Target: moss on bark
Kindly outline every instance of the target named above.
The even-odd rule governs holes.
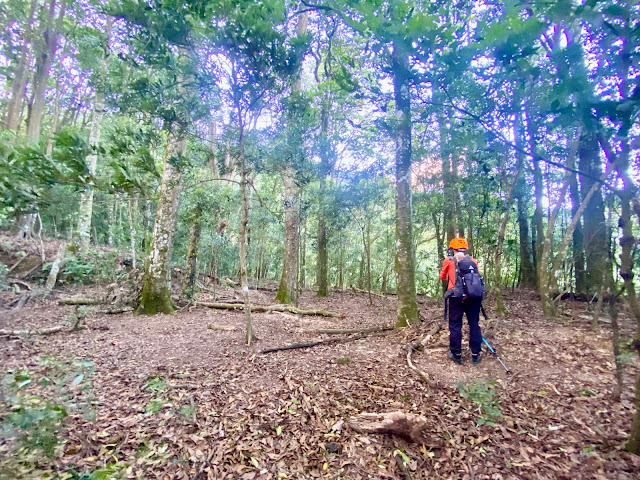
[[[169,288],[165,286],[158,287],[151,281],[145,281],[140,297],[138,306],[133,314],[138,315],[154,315],[158,313],[173,314],[176,310],[172,302]]]

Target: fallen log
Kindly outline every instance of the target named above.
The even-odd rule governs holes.
[[[393,330],[396,327],[392,326],[383,326],[379,327],[373,327],[361,329],[309,329],[301,330],[301,332],[306,333],[331,334],[348,334],[369,333],[373,333]]]
[[[280,347],[276,347],[264,350],[259,353],[263,354],[270,353],[287,350],[316,347],[315,346],[323,344],[336,343],[344,343],[361,339],[367,337],[370,333],[364,333],[351,337],[340,337],[336,338],[320,339],[312,342],[306,343],[301,343],[288,345]]]
[[[58,302],[59,305],[99,305],[105,303],[103,300],[99,299],[88,298],[76,297],[72,297],[68,298],[60,299]]]
[[[422,416],[410,413],[398,412],[389,412],[387,413],[362,413],[348,420],[347,424],[350,428],[359,433],[383,433],[396,435],[417,443],[425,443],[427,439],[427,433],[428,423],[426,418]]]
[[[330,317],[343,318],[341,314],[335,312],[331,312],[323,309],[313,310],[303,310],[293,306],[287,305],[272,305],[268,306],[260,305],[251,305],[251,312],[289,312],[301,315],[309,315]],[[220,309],[241,310],[245,309],[243,304],[218,303],[208,302],[198,302],[198,304],[209,308]]]

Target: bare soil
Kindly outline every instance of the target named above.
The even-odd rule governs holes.
[[[35,471],[63,478],[64,471],[91,472],[109,465],[123,465],[124,478],[157,479],[401,478],[496,479],[633,479],[640,475],[640,458],[623,451],[633,412],[633,383],[640,368],[634,356],[625,364],[622,400],[613,399],[616,385],[609,324],[592,332],[586,303],[565,302],[560,320],[551,323],[543,318],[534,292],[515,291],[507,294],[508,316],[494,321],[490,301],[486,305],[490,320],[481,322],[487,337],[513,372],[509,376],[495,359],[486,355],[479,365],[472,365],[467,350],[463,367],[448,361],[448,333],[446,325],[423,351],[413,353],[414,363],[435,381],[430,387],[407,367],[405,345],[420,340],[435,322],[443,322],[441,301],[420,297],[423,324],[351,341],[261,355],[263,349],[329,337],[304,330],[324,328],[360,328],[389,325],[395,323],[395,297],[369,297],[356,292],[333,292],[329,298],[318,298],[309,290],[301,296],[301,309],[323,308],[344,314],[341,319],[277,313],[255,313],[253,317],[258,343],[244,346],[244,313],[190,306],[173,315],[137,317],[130,313],[108,315],[95,306],[84,330],[47,335],[12,336],[0,338],[2,374],[21,369],[44,374],[43,358],[92,360],[96,366],[91,389],[94,395],[95,420],[70,410],[60,437],[64,440],[52,461],[41,459]],[[28,302],[17,315],[0,309],[0,329],[46,328],[66,323],[76,307],[57,305],[57,299],[72,296],[105,297],[104,287],[67,286],[48,299]],[[358,434],[347,427],[347,419],[361,412],[393,412],[417,413],[428,419],[430,441],[422,446],[391,435]],[[501,415],[492,425],[477,425],[483,413],[478,404],[461,397],[459,384],[473,385],[476,380],[493,385]],[[631,338],[634,326],[628,311],[622,310],[623,339]],[[5,438],[0,444],[0,465],[8,462],[13,441]],[[276,292],[252,291],[252,301],[268,305]],[[233,332],[207,329],[211,323],[237,327]],[[4,291],[1,304],[8,305],[18,294]],[[167,388],[153,390],[148,383],[157,377]],[[217,296],[235,296],[228,288]],[[200,300],[213,300],[207,291]],[[149,406],[161,402],[155,413]]]

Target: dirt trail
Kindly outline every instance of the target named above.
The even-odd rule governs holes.
[[[429,388],[406,365],[404,345],[421,339],[431,325],[427,323],[354,341],[260,355],[261,349],[325,337],[302,330],[322,328],[361,328],[394,324],[394,298],[374,298],[371,306],[366,295],[338,292],[323,300],[305,291],[300,308],[324,308],[345,314],[345,318],[303,317],[285,313],[255,313],[253,325],[260,342],[250,347],[243,345],[244,314],[203,308],[185,309],[173,316],[135,317],[130,313],[118,315],[94,314],[83,331],[38,337],[0,339],[1,362],[5,371],[27,368],[35,375],[46,370],[42,358],[93,360],[96,366],[91,390],[95,397],[95,421],[72,412],[60,436],[66,440],[53,464],[57,472],[73,467],[86,472],[109,466],[121,468],[125,478],[261,478],[446,478],[479,479],[519,478],[636,479],[640,471],[640,459],[621,450],[632,414],[632,384],[639,367],[636,359],[625,365],[625,390],[621,402],[612,400],[615,382],[609,330],[592,333],[583,303],[566,304],[560,323],[545,322],[532,293],[516,292],[506,298],[512,313],[502,319],[482,323],[490,340],[514,373],[508,376],[496,360],[486,356],[479,366],[468,361],[461,367],[447,360],[447,328],[437,335],[426,350],[414,354],[415,364],[437,382]],[[422,447],[391,436],[356,434],[341,423],[359,412],[404,411],[423,415],[429,420],[431,441]],[[27,305],[18,317],[0,319],[0,328],[47,327],[63,323],[75,307],[58,306],[55,299]],[[476,425],[482,414],[477,404],[461,397],[458,382],[473,386],[475,379],[494,385],[497,405],[503,416],[494,419],[495,425]],[[422,299],[422,317],[441,321],[440,302]],[[58,291],[58,296],[96,295],[99,289]],[[621,316],[627,339],[634,327],[628,315]],[[235,331],[207,330],[210,323],[237,327]],[[7,461],[9,444],[0,444],[0,463]],[[268,291],[255,294],[269,301]],[[164,385],[154,390],[154,380]]]

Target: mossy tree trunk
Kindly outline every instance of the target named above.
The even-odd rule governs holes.
[[[158,200],[156,215],[148,258],[146,259],[143,286],[135,314],[153,315],[159,313],[169,314],[174,312],[174,308],[171,298],[171,260],[176,223],[178,206],[183,176],[179,166],[180,158],[186,153],[186,135],[176,127],[169,133],[165,155],[164,167]]]
[[[402,327],[419,322],[415,282],[415,261],[413,249],[412,220],[411,158],[411,81],[409,57],[406,46],[401,39],[396,38],[393,42],[393,49],[391,61],[394,90],[394,96],[396,108],[395,150],[396,170],[396,251],[395,268],[397,280],[397,317],[396,326]]]

